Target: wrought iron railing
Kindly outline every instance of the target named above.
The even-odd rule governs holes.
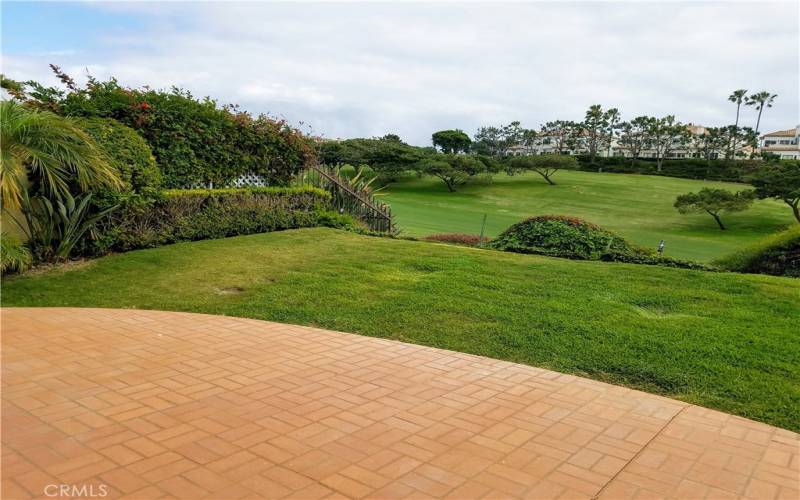
[[[366,189],[352,184],[347,178],[339,173],[337,169],[325,165],[311,164],[306,169],[303,175],[303,182],[325,190],[331,193],[333,207],[340,212],[349,214],[366,225],[372,231],[391,234],[395,233],[396,229],[390,207],[379,201]]]

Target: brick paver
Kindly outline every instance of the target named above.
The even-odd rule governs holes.
[[[402,498],[406,497],[495,498],[798,498],[800,439],[795,433],[653,395],[528,366],[386,340],[310,328],[228,317],[134,310],[6,308],[2,310],[2,498],[46,497],[47,484],[83,488],[82,494],[106,492],[106,498],[318,498],[329,497]]]

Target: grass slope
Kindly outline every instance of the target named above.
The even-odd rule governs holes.
[[[390,205],[404,234],[417,236],[446,232],[479,233],[483,214],[487,214],[487,235],[495,236],[510,225],[530,216],[550,214],[570,215],[582,218],[615,232],[639,245],[655,248],[661,239],[666,240],[666,256],[707,262],[732,252],[793,223],[791,212],[785,204],[773,200],[757,201],[750,211],[721,216],[729,229],[721,232],[708,214],[680,215],[672,205],[679,194],[700,190],[704,187],[721,187],[736,191],[747,188],[743,185],[652,176],[563,171],[555,175],[556,186],[548,186],[538,174],[532,173],[510,177],[504,174],[496,175],[492,183],[462,186],[457,193],[448,193],[443,183],[435,178],[410,178],[391,185],[378,196]]]
[[[5,306],[81,306],[175,310],[223,314],[310,325],[411,342],[520,362],[622,384],[712,407],[800,431],[800,329],[800,280],[752,275],[713,273],[611,263],[583,262],[419,242],[366,237],[327,229],[309,229],[173,245],[106,257],[82,266],[5,280],[2,301]]]

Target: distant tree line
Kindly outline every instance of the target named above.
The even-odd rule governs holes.
[[[604,109],[599,103],[589,107],[582,121],[556,120],[544,123],[538,130],[524,128],[519,120],[500,126],[480,127],[472,138],[460,129],[441,130],[432,134],[430,148],[408,145],[393,133],[382,137],[321,142],[318,147],[318,159],[324,163],[370,168],[382,183],[393,182],[406,173],[432,176],[441,180],[450,192],[476,179],[490,179],[492,175],[501,172],[512,175],[524,172],[538,173],[549,185],[555,185],[554,175],[560,170],[584,168],[588,165],[613,167],[623,161],[630,165],[625,171],[649,173],[642,165],[655,165],[655,173],[694,178],[715,178],[751,183],[756,189],[727,197],[723,193],[708,191],[686,195],[675,203],[682,213],[701,211],[711,213],[722,229],[720,213],[747,209],[754,198],[773,198],[785,201],[800,222],[800,161],[732,161],[746,156],[741,150],[757,145],[758,130],[764,109],[771,107],[776,95],[764,91],[747,96],[747,90],[736,90],[728,99],[737,106],[734,124],[721,127],[706,127],[694,135],[687,125],[669,115],[662,117],[638,116],[624,122],[618,108]],[[753,106],[757,112],[755,128],[740,126],[741,106]],[[702,158],[671,160],[670,167],[664,171],[665,161],[674,151],[690,148]],[[534,145],[553,154],[513,154],[513,148],[533,148]],[[626,157],[610,157],[614,144],[626,152]],[[671,165],[679,162],[687,171],[684,176]],[[643,163],[642,151],[652,152]],[[718,163],[723,173],[711,174],[717,170]],[[719,157],[725,160],[711,162]]]
[[[509,155],[509,149],[515,147],[529,148],[535,144],[558,154],[580,151],[588,156],[592,165],[603,152],[607,156],[612,156],[612,145],[616,143],[633,164],[639,159],[643,151],[653,151],[659,173],[664,161],[674,151],[689,148],[708,161],[718,157],[729,159],[748,156],[743,150],[749,147],[756,149],[760,124],[764,109],[771,108],[777,95],[764,91],[747,95],[748,90],[738,89],[729,96],[729,100],[737,106],[734,124],[718,127],[705,127],[701,133],[692,134],[688,125],[677,120],[674,115],[659,117],[641,115],[624,122],[618,108],[605,109],[599,104],[590,105],[582,121],[558,120],[546,122],[537,130],[524,128],[518,120],[503,126],[486,126],[479,128],[474,137],[472,152],[497,156]],[[751,106],[757,111],[755,128],[740,126],[741,105]]]

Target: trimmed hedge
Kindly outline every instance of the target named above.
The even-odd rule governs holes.
[[[596,260],[667,266],[692,269],[709,269],[704,265],[660,256],[651,250],[632,245],[619,236],[603,229],[596,225],[578,218],[558,215],[545,215],[530,218],[513,225],[489,243],[489,247],[498,250],[520,253],[536,254],[580,260]]]
[[[90,253],[97,255],[113,251],[127,251],[140,248],[148,248],[176,242],[219,238],[295,228],[316,226],[332,218],[329,212],[331,196],[328,192],[311,187],[293,188],[268,187],[247,189],[187,190],[170,190],[162,192],[159,197],[151,201],[128,205],[113,215],[98,232],[102,235],[94,241]],[[337,224],[346,225],[346,221],[338,217]]]
[[[632,164],[631,159],[619,157],[599,157],[595,159],[595,164],[591,164],[589,155],[578,155],[579,170],[596,172],[601,168],[603,172],[616,173],[633,173],[649,175],[657,175],[682,178],[738,182],[746,182],[746,175],[764,164],[764,160],[715,160],[707,161],[703,159],[671,159],[664,160],[661,173],[657,171],[657,164],[655,159],[638,159]]]
[[[770,236],[748,247],[716,261],[715,264],[724,269],[737,272],[765,274],[800,278],[800,225],[796,225],[788,229]]]

